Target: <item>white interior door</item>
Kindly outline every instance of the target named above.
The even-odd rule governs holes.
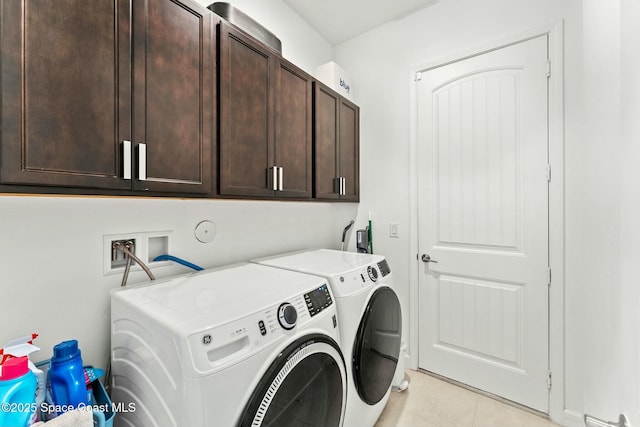
[[[419,284],[419,367],[544,412],[548,412],[548,206],[547,35],[535,38],[423,72],[417,84],[419,250],[433,261],[420,263]]]

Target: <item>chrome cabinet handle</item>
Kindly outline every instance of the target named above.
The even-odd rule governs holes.
[[[269,168],[269,169],[271,173],[270,189],[274,191],[278,191],[278,169],[275,165]]]
[[[277,190],[279,191],[283,191],[283,167],[278,167],[278,186]]]
[[[334,191],[339,195],[345,195],[346,193],[346,179],[343,177],[336,177],[335,180]]]
[[[147,178],[147,173],[146,169],[147,163],[147,155],[146,144],[142,143],[138,143],[138,179],[144,182]]]
[[[432,263],[437,263],[439,262],[432,259],[431,259],[430,255],[426,254],[422,254],[421,259],[423,262],[427,263],[431,262]]]
[[[131,180],[132,176],[132,170],[131,141],[124,140],[122,144],[123,179],[127,180]]]

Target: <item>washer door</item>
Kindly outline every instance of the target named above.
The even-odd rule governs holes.
[[[400,303],[395,292],[387,286],[380,286],[372,295],[369,300],[360,324],[355,340],[353,351],[353,370],[356,390],[363,401],[371,405],[378,403],[385,395],[390,388],[396,369],[401,343],[402,324]]]
[[[310,334],[295,341],[279,354],[265,374],[250,398],[239,423],[239,427],[298,427],[302,426],[317,427],[341,427],[345,408],[347,379],[344,359],[337,343],[329,337],[318,334]]]

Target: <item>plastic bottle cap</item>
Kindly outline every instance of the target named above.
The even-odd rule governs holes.
[[[21,356],[23,357],[12,358],[7,360],[2,366],[2,375],[0,376],[0,380],[4,380],[6,381],[15,379],[28,373],[29,372],[28,361],[28,356]]]
[[[70,340],[59,343],[54,347],[53,352],[53,356],[52,361],[56,362],[69,359],[80,356],[80,351],[78,348],[78,344],[77,340]]]

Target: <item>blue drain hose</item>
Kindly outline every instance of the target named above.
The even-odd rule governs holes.
[[[172,261],[180,264],[190,268],[197,271],[201,271],[205,269],[195,264],[189,262],[180,258],[166,254],[162,254],[164,255],[157,256],[153,261]]]

